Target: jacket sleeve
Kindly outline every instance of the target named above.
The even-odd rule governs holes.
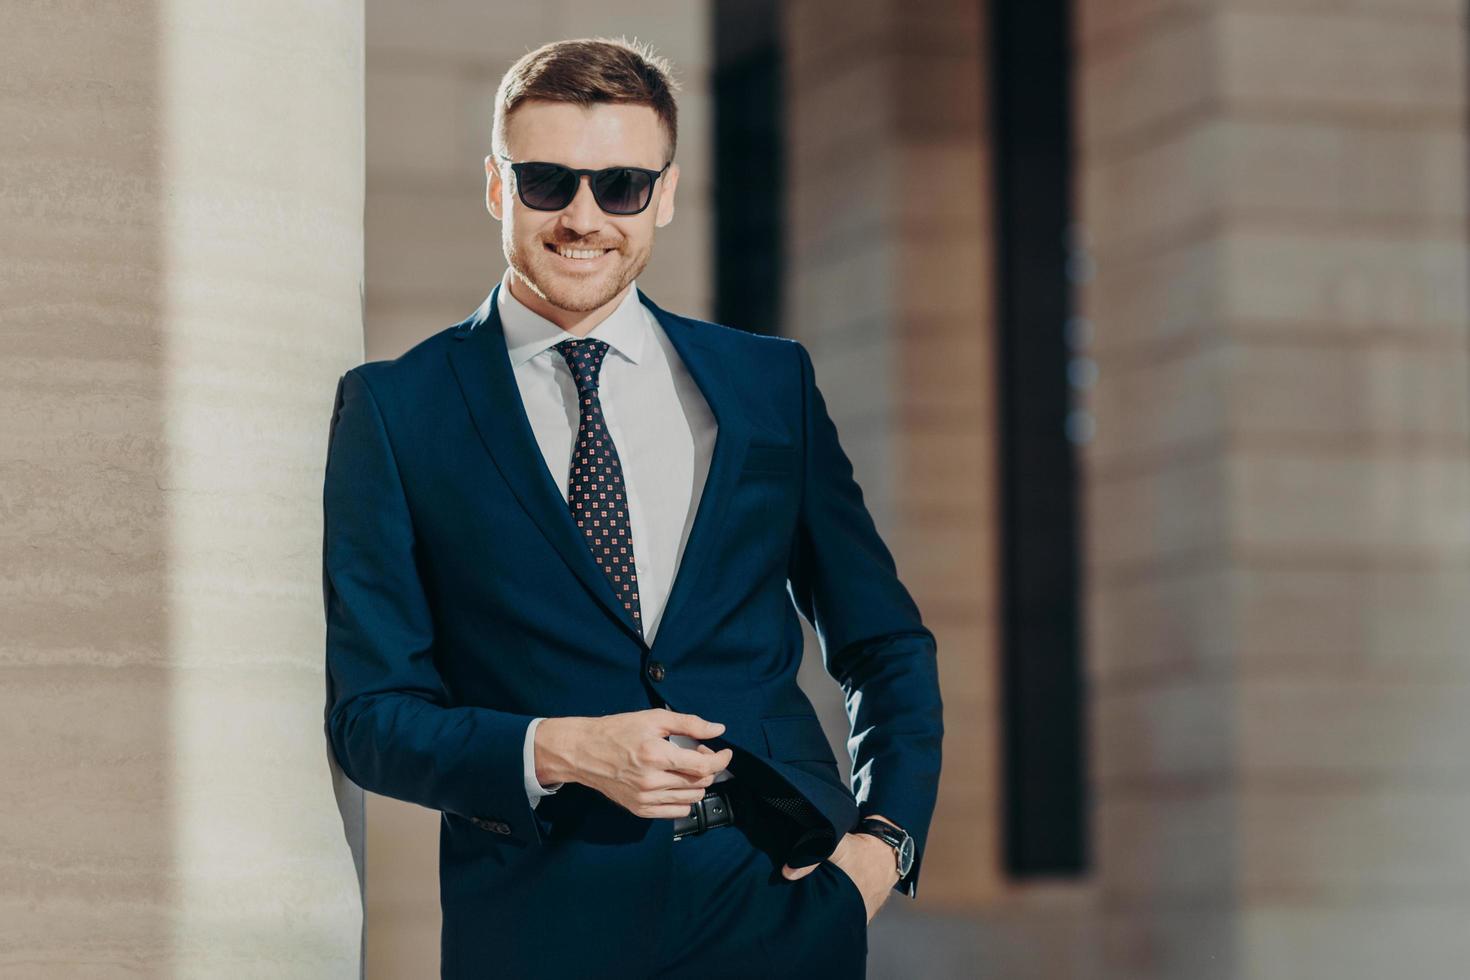
[[[327,732],[334,755],[346,776],[365,790],[464,817],[485,831],[519,844],[540,843],[545,827],[528,802],[523,779],[523,744],[532,716],[472,706],[451,706],[435,663],[435,627],[417,568],[415,531],[389,437],[372,391],[360,368],[353,368],[340,379],[330,428],[324,486],[323,584],[326,622]]]
[[[852,731],[848,746],[853,765],[853,788],[861,817],[877,813],[904,828],[915,841],[915,860],[908,874],[894,885],[902,893],[915,898],[927,833],[937,796],[943,731],[935,636],[923,625],[917,606],[897,576],[895,562],[876,529],[817,384],[810,354],[797,342],[804,418],[803,484],[798,523],[788,572],[790,592],[798,609],[812,624],[820,641],[825,669],[842,687]]]

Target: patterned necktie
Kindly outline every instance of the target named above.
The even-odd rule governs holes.
[[[609,344],[593,337],[564,340],[554,346],[570,367],[579,393],[580,420],[568,481],[568,505],[595,558],[643,635],[643,626],[640,613],[638,585],[624,479],[620,461],[610,433],[606,429],[598,392],[599,373]]]

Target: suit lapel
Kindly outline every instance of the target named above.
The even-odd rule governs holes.
[[[448,358],[481,441],[524,510],[587,590],[636,639],[642,640],[629,611],[624,608],[593,556],[542,456],[515,381],[498,312],[499,283],[472,316],[458,326]],[[747,422],[722,360],[688,322],[664,311],[639,290],[639,297],[662,326],[715,416],[718,430],[710,467],[654,644],[676,632],[677,620],[717,539],[719,527],[743,459],[748,436]]]
[[[639,299],[652,311],[677,351],[716,419],[717,433],[709,470],[697,507],[695,519],[681,557],[653,645],[654,649],[668,649],[669,639],[681,637],[682,615],[688,613],[690,595],[697,590],[709,554],[715,549],[727,505],[735,490],[737,477],[743,463],[750,431],[727,361],[690,322],[664,311],[639,289]]]

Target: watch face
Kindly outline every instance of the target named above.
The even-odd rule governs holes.
[[[914,844],[912,838],[905,835],[904,840],[899,850],[899,855],[900,877],[908,874],[911,869],[914,857]]]

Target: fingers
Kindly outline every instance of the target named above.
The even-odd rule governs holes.
[[[704,797],[706,790],[702,787],[647,791],[641,794],[643,805],[648,806],[683,806],[682,812],[688,812],[689,806],[697,802]]]
[[[634,813],[639,816],[654,818],[673,818],[688,815],[692,805],[702,799],[705,794],[704,787],[681,789],[644,789],[637,792],[628,807]]]
[[[815,864],[795,869],[789,865],[784,865],[782,869],[782,873],[785,878],[793,881],[801,879],[814,871],[819,866]]]
[[[650,709],[656,716],[655,723],[662,734],[683,734],[697,739],[712,738],[723,733],[725,729],[723,723],[708,721],[696,715],[671,711],[667,709]]]
[[[694,749],[677,746],[672,743],[665,743],[669,746],[666,758],[666,769],[672,773],[682,774],[694,779],[711,777],[727,768],[733,757],[733,750],[729,748],[713,751],[702,745]]]
[[[634,812],[647,817],[678,817],[689,814],[691,805],[703,798],[719,772],[723,771],[734,753],[729,749],[714,752],[704,745],[688,750],[660,739],[661,761],[658,768],[644,773],[641,779],[635,781],[636,802]]]
[[[725,771],[733,758],[733,748],[714,750],[702,743],[686,748],[667,739],[669,735],[682,735],[697,740],[719,736],[726,726],[694,715],[663,709],[651,709],[618,717],[609,736],[601,743],[605,748],[620,747],[621,759],[612,751],[607,779],[594,781],[594,786],[640,817],[675,818],[689,814],[691,804],[700,801],[719,773]]]
[[[711,785],[717,775],[726,769],[733,756],[733,749],[727,749],[716,752],[702,752],[678,746],[664,739],[649,739],[637,749],[633,771],[625,773],[623,779],[639,791],[652,792],[669,790],[694,791]]]

